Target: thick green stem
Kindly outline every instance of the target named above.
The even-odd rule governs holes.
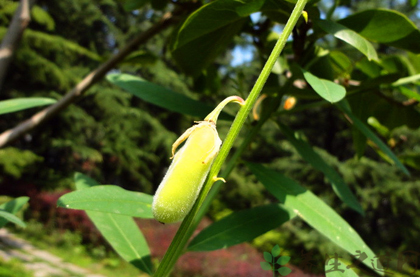
[[[280,36],[263,69],[247,99],[239,111],[236,117],[217,157],[214,162],[209,174],[208,178],[197,200],[192,209],[182,223],[172,242],[160,264],[154,276],[157,277],[165,277],[169,275],[178,258],[182,253],[185,246],[192,232],[194,225],[194,218],[198,212],[213,184],[215,179],[218,175],[221,168],[226,159],[229,152],[232,146],[246,120],[247,117],[259,95],[277,59],[284,47],[308,0],[298,0],[294,9],[285,27],[283,32]]]

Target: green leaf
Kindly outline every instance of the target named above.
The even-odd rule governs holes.
[[[328,101],[332,103],[338,102],[344,98],[346,94],[346,91],[344,87],[335,83],[331,81],[319,78],[307,71],[302,69],[302,71],[306,80],[311,86],[314,90],[316,92],[323,98]]]
[[[371,116],[367,119],[367,123],[374,128],[375,128],[376,132],[377,132],[382,136],[386,138],[390,136],[390,132],[388,128],[380,123],[376,118]]]
[[[128,216],[90,211],[86,211],[89,217],[101,233],[117,253],[125,260],[148,274],[152,274],[152,266],[150,256],[150,251],[148,247],[147,242],[133,219]]]
[[[89,188],[95,186],[99,186],[100,184],[91,178],[81,173],[77,172],[76,172],[74,176],[75,183],[76,187],[77,190],[81,190],[87,188]]]
[[[420,170],[420,154],[418,153],[410,153],[408,154],[404,154],[399,156],[399,158],[401,161],[401,162],[418,170]]]
[[[226,217],[214,223],[203,230],[192,240],[188,247],[188,251],[209,251],[224,248],[251,240],[282,224],[295,216],[293,212],[280,206],[277,204],[270,204],[232,213]]]
[[[260,265],[263,270],[272,270],[271,264],[267,262],[260,262]]]
[[[31,108],[40,106],[49,105],[55,103],[56,101],[55,99],[45,98],[17,98],[13,99],[1,101],[0,102],[0,114],[3,114],[15,112]]]
[[[277,264],[283,265],[287,264],[290,260],[292,258],[288,256],[282,256],[277,260]]]
[[[273,263],[273,256],[268,252],[264,252],[263,255],[265,260],[269,263]]]
[[[276,245],[272,248],[271,252],[273,256],[273,257],[277,257],[281,252],[281,250],[279,246],[277,245]]]
[[[370,60],[378,60],[378,57],[376,51],[370,42],[360,35],[354,31],[349,29],[341,24],[331,21],[327,20],[317,20],[316,23],[319,27],[328,33],[333,35],[337,38],[343,40],[357,49],[362,53]]]
[[[398,87],[398,88],[402,94],[409,98],[410,99],[414,99],[420,102],[420,95],[419,93],[409,89],[403,86]]]
[[[278,269],[278,272],[283,276],[285,276],[291,273],[292,271],[290,268],[286,267],[282,267]]]
[[[354,254],[359,250],[366,253],[369,258],[363,261],[368,267],[373,268],[369,260],[376,256],[351,226],[329,206],[311,192],[302,187],[295,181],[273,170],[266,168],[259,164],[247,163],[247,165],[260,182],[265,186],[267,190],[279,200],[286,207],[294,210],[303,220],[330,240],[350,253]]]
[[[5,209],[0,209],[0,218],[1,218],[5,220],[13,223],[24,228],[26,227],[26,224],[19,218],[13,214],[4,210]]]
[[[198,117],[203,118],[215,108],[211,107],[201,102],[192,99],[186,96],[147,81],[138,77],[126,74],[110,74],[106,76],[109,81],[114,84],[145,101],[166,109],[172,111]],[[220,118],[221,119],[233,119],[233,117],[227,114],[222,112]]]
[[[141,270],[151,275],[152,273],[152,267],[149,248],[145,239],[134,220],[129,216],[93,211],[85,211],[97,228],[117,253],[125,260]],[[96,181],[81,173],[76,173],[74,179],[76,184],[77,190],[76,192],[83,191],[95,188],[100,185]]]
[[[346,102],[339,102],[341,103],[337,103],[337,107],[345,113],[351,119],[353,123],[362,133],[376,144],[388,157],[392,159],[396,166],[402,170],[405,174],[410,175],[409,171],[407,169],[398,159],[392,151],[388,148],[386,144],[379,139],[365,124],[356,117],[353,114],[350,109],[345,103],[348,103]]]
[[[349,16],[337,22],[353,30],[369,40],[376,42],[385,44],[413,52],[414,53],[420,53],[420,33],[414,23],[410,21],[408,17],[401,13],[396,11],[381,9],[377,9],[373,10],[369,10],[360,12]]]
[[[282,131],[282,132],[292,144],[302,157],[316,169],[320,171],[325,174],[325,175],[331,183],[334,191],[340,199],[350,207],[361,214],[364,215],[363,209],[355,196],[341,177],[337,171],[326,163],[312,148],[308,143],[299,137],[294,134],[292,130],[285,125],[281,123],[277,122],[278,125]]]
[[[203,6],[191,14],[179,29],[172,44],[172,54],[180,67],[188,74],[195,76],[200,75],[201,71],[205,68],[231,43],[233,36],[239,32],[247,21],[247,17],[252,13],[258,11],[263,4],[265,0],[246,0],[240,1],[222,0],[218,0]]]
[[[413,83],[414,83],[420,80],[420,74],[415,74],[417,75],[414,75],[402,78],[391,84],[394,86],[399,86],[408,84]]]
[[[37,5],[34,5],[31,10],[31,15],[33,20],[42,26],[43,24],[48,31],[53,31],[55,28],[55,24],[54,20],[45,9],[42,8]]]
[[[345,76],[343,77],[347,77],[349,73],[350,74],[353,69],[353,64],[351,60],[344,53],[340,51],[330,51],[329,58],[330,62],[335,74],[335,78]]]
[[[9,201],[0,205],[0,209],[12,214],[15,214],[22,209],[24,205],[28,202],[29,198],[29,197],[24,196],[26,197],[19,197],[15,199]],[[0,218],[0,228],[2,228],[8,221],[8,220],[4,218]]]
[[[72,192],[64,195],[59,198],[57,205],[64,208],[86,210],[97,211],[143,218],[153,218],[151,207],[153,196],[147,194],[125,190],[120,187],[112,185],[101,185]]]

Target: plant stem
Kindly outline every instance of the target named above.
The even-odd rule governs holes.
[[[169,275],[178,258],[181,254],[193,230],[194,224],[194,218],[198,212],[213,184],[222,166],[225,161],[230,150],[241,129],[245,122],[247,117],[259,95],[270,74],[273,67],[277,59],[284,47],[293,29],[301,15],[304,8],[308,0],[298,0],[287,23],[274,48],[271,53],[245,103],[239,111],[236,117],[217,157],[214,162],[209,174],[208,178],[197,200],[192,209],[182,223],[160,264],[154,276],[157,277],[165,277]]]

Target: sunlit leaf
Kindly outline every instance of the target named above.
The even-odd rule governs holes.
[[[45,98],[17,98],[13,99],[0,101],[0,114],[3,114],[15,112],[35,107],[49,105],[55,103],[56,101],[55,99]]]
[[[125,260],[148,274],[152,274],[152,267],[149,248],[145,239],[132,217],[122,215],[98,212],[90,211],[86,211],[89,217],[101,233],[117,253]]]
[[[15,199],[9,201],[0,205],[0,209],[12,214],[15,214],[22,209],[25,204],[29,201],[29,197],[23,196],[25,197],[19,197]],[[7,219],[3,217],[4,218],[0,218],[0,228],[4,226],[8,221]]]
[[[376,42],[381,43],[400,48],[416,53],[420,53],[420,32],[414,23],[405,15],[397,11],[381,9],[376,9],[359,12],[349,16],[337,22],[353,30],[369,40]]]
[[[72,192],[64,195],[59,198],[57,205],[64,208],[96,211],[145,218],[153,218],[151,207],[153,197],[147,194],[125,190],[120,187],[111,185],[100,185],[102,186],[97,186]]]
[[[370,248],[365,243],[362,239],[350,225],[328,205],[315,195],[301,186],[295,181],[276,171],[266,168],[259,164],[251,163],[247,163],[247,165],[260,182],[265,186],[267,190],[279,200],[286,207],[295,211],[298,216],[311,226],[336,244],[352,254],[356,254],[356,251],[361,251],[366,253],[369,258],[363,261],[368,267],[373,268],[370,260],[376,256]]]
[[[281,123],[277,123],[280,128],[281,128],[282,132],[292,144],[302,157],[316,169],[324,173],[325,175],[331,183],[333,189],[339,198],[350,207],[358,212],[363,215],[364,215],[363,209],[355,196],[341,177],[338,172],[324,161],[312,148],[307,142],[300,138],[296,136],[290,128],[285,125]]]
[[[125,260],[141,270],[151,275],[152,273],[152,266],[149,247],[142,233],[135,222],[132,217],[123,215],[92,211],[86,211],[86,213],[101,233],[116,252]],[[76,173],[75,176],[75,180],[78,191],[88,191],[96,187],[98,183],[84,174]]]
[[[344,98],[346,94],[346,91],[344,87],[335,83],[331,81],[319,78],[309,72],[305,70],[302,70],[306,81],[309,83],[314,90],[316,92],[323,98],[328,101],[332,103],[338,102]]]
[[[333,35],[337,38],[342,40],[353,46],[366,56],[370,60],[378,60],[378,57],[376,51],[370,42],[360,35],[354,31],[342,25],[332,21],[326,20],[319,20],[315,23],[328,33]]]
[[[409,89],[403,86],[398,87],[398,88],[402,94],[409,98],[410,99],[414,99],[420,102],[420,95],[419,93]]]
[[[19,218],[13,214],[8,212],[3,209],[0,209],[0,218],[13,223],[21,227],[26,227],[26,224]]]

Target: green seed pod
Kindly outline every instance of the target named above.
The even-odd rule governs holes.
[[[216,124],[217,118],[222,108],[229,102],[236,102],[242,105],[244,102],[241,97],[233,96],[226,99],[218,105],[215,110],[206,117],[204,121],[197,122],[198,124],[190,128],[174,142],[172,149],[173,160],[165,176],[159,186],[153,199],[152,208],[154,218],[162,223],[173,223],[182,220],[190,211],[196,200],[210,169],[213,162],[219,151],[222,142],[219,137],[216,128]],[[186,139],[184,146],[175,153],[176,148]]]
[[[172,223],[183,219],[191,209],[199,193],[209,171],[212,163],[218,152],[222,142],[219,137],[213,122],[203,121],[189,129],[175,142],[175,147],[188,137],[188,139],[183,147],[177,151],[171,164],[154,197],[152,208],[154,216],[157,220],[163,223]]]

